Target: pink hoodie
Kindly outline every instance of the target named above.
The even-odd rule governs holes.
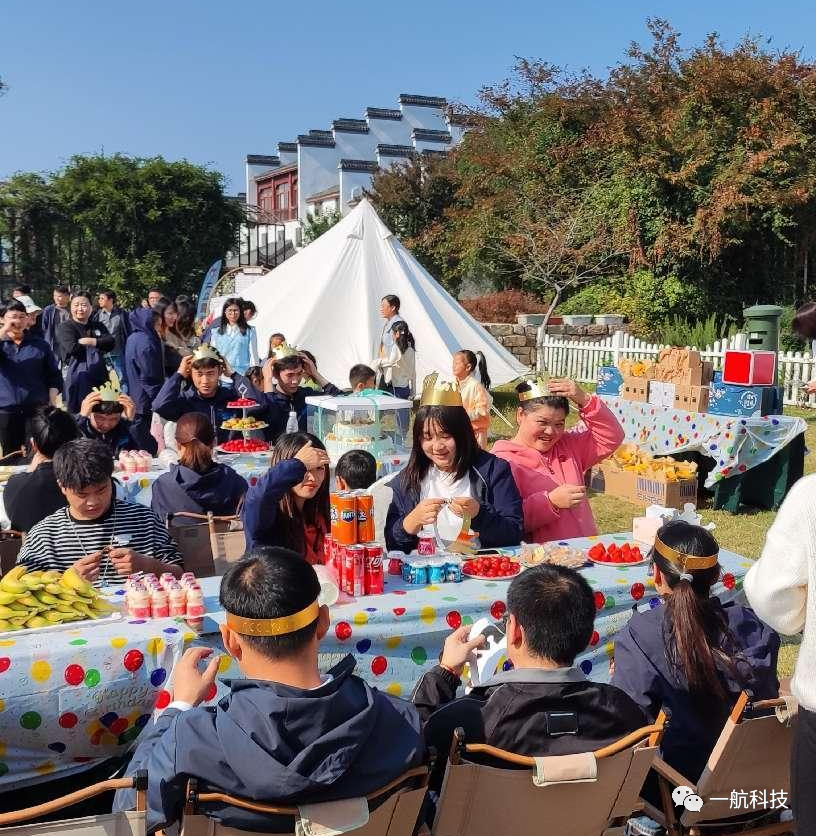
[[[611,411],[597,395],[592,395],[579,414],[585,426],[567,431],[548,452],[543,454],[531,448],[511,440],[500,440],[493,445],[492,453],[508,462],[523,501],[525,541],[539,543],[595,535],[597,531],[588,500],[570,509],[557,509],[550,502],[547,493],[562,484],[584,485],[584,473],[595,464],[612,454],[624,440],[624,431]]]

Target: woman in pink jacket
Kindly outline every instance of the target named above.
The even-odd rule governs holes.
[[[533,381],[521,383],[517,388],[519,403],[517,414],[518,431],[514,439],[496,442],[491,452],[509,463],[523,502],[525,541],[542,542],[594,535],[597,531],[586,493],[584,474],[588,469],[614,452],[624,439],[624,431],[611,411],[598,396],[586,393],[572,380],[550,379],[547,395],[541,392],[540,385]],[[583,425],[566,432],[565,426],[570,400],[577,405]]]

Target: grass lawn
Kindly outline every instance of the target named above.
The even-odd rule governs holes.
[[[708,501],[699,508],[704,520],[716,524],[715,536],[722,547],[754,559],[759,558],[766,534],[776,514],[771,511],[747,509],[737,515],[711,509]],[[643,512],[640,506],[603,494],[590,494],[590,502],[600,534],[631,531],[633,517]],[[780,676],[791,676],[798,649],[799,640],[785,639],[781,650],[778,669]],[[785,414],[800,416],[807,422],[806,447],[810,450],[816,449],[816,411],[791,407],[785,407]],[[495,406],[515,425],[515,394],[511,389],[502,388],[493,391]],[[494,415],[491,426],[492,433],[497,437],[510,437],[514,431]],[[809,455],[805,460],[805,473],[815,472],[816,465]],[[567,423],[572,426],[577,418],[573,410]]]

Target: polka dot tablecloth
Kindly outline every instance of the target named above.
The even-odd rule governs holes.
[[[206,644],[223,653],[218,634],[197,638],[183,623],[167,619],[144,622],[125,619],[81,629],[65,629],[44,633],[21,633],[0,641],[0,790],[71,770],[126,751],[151,717],[152,708],[162,709],[171,702],[172,667],[190,642]],[[408,698],[419,677],[435,663],[445,638],[451,630],[485,616],[497,620],[504,616],[507,581],[464,580],[458,584],[408,586],[397,576],[386,576],[385,594],[353,600],[331,607],[331,628],[322,643],[320,663],[324,671],[351,652],[357,660],[357,673],[370,683],[391,694]],[[647,607],[657,600],[645,565],[613,568],[588,564],[582,571],[594,590],[597,611],[595,628],[588,647],[576,662],[592,680],[607,682],[615,634],[628,621],[635,607]],[[727,601],[741,594],[742,578],[752,562],[733,553],[720,552],[723,575],[714,592]],[[205,704],[211,704],[227,693],[226,680],[242,676],[231,657],[222,656],[219,677]],[[202,579],[208,613],[218,622],[225,618],[218,605],[219,578]],[[570,545],[585,549],[597,542],[630,541],[628,533],[569,541]]]
[[[99,624],[89,628],[66,628],[39,633],[21,632],[0,638],[0,791],[65,773],[126,752],[147,722],[168,681],[169,675],[185,644],[196,637],[182,622],[166,619],[145,622],[123,619]]]
[[[373,685],[392,694],[408,698],[421,675],[436,663],[445,638],[453,629],[485,617],[499,620],[506,611],[505,598],[509,581],[484,581],[468,578],[457,584],[410,586],[397,577],[386,575],[386,594],[361,598],[331,607],[331,627],[321,646],[321,669],[325,671],[349,652],[357,658],[357,673]],[[592,680],[608,682],[613,636],[630,619],[634,606],[647,607],[657,599],[646,565],[613,568],[589,564],[581,571],[593,588],[597,610],[595,629],[589,645],[576,662]],[[742,578],[752,562],[733,553],[721,552],[723,576],[715,591],[724,602],[741,594]],[[216,621],[224,621],[217,603],[219,578],[203,579],[208,609]],[[597,542],[631,542],[631,536],[622,534],[571,540],[570,545],[585,549]],[[227,679],[241,676],[238,667],[227,657],[222,660],[222,672]],[[218,683],[218,698],[227,692],[226,685]],[[217,637],[210,637],[211,645],[221,651]]]
[[[653,455],[667,455],[687,451],[698,452],[712,459],[714,465],[705,482],[706,488],[711,488],[720,480],[740,474],[765,462],[807,429],[803,418],[787,416],[774,416],[742,418],[681,411],[604,396],[604,400],[612,410],[625,431],[626,440],[636,444]]]

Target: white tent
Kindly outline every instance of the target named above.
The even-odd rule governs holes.
[[[258,329],[258,345],[263,357],[271,333],[282,332],[290,344],[310,350],[317,357],[320,373],[340,387],[347,386],[349,368],[358,363],[370,363],[377,355],[384,321],[378,309],[383,295],[395,294],[401,299],[401,312],[416,340],[417,387],[432,370],[450,375],[452,355],[458,349],[482,350],[494,385],[508,382],[524,374],[526,368],[449,295],[385,226],[369,202],[364,199],[352,212],[324,234],[253,285],[244,296],[255,303],[259,312],[252,324]]]

